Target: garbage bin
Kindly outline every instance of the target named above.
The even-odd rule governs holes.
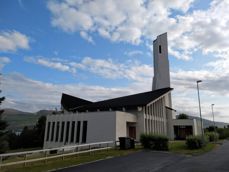
[[[135,141],[132,137],[130,140],[130,148],[133,149],[135,148]]]
[[[131,139],[127,137],[119,137],[120,147],[120,149],[125,150],[126,149],[130,149],[131,147]]]

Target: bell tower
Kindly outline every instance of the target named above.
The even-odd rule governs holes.
[[[162,89],[163,88],[170,87],[170,75],[169,66],[168,53],[167,34],[168,33],[164,33],[164,34],[159,35],[153,43],[153,49],[154,71],[154,75],[153,79],[152,90]]]

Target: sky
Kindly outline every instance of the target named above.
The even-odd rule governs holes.
[[[229,6],[229,1],[225,0],[176,0],[170,1],[162,0],[57,0],[0,0],[0,70],[1,74],[0,83],[1,95],[7,98],[0,107],[5,108],[13,108],[24,111],[33,112],[43,109],[59,109],[62,92],[92,101],[102,100],[151,90],[153,73],[152,41],[159,35],[167,31],[171,80],[173,107],[179,113],[186,113],[190,115],[199,116],[198,102],[196,86],[196,80],[204,80],[199,84],[202,113],[203,117],[212,120],[211,104],[214,104],[215,119],[218,121],[229,122],[229,107],[228,103],[229,95],[229,16],[228,12]]]

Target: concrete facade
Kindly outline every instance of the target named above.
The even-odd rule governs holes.
[[[163,88],[170,87],[170,75],[169,66],[168,53],[167,34],[168,33],[165,33],[156,37],[158,38],[153,42],[154,62],[154,70],[153,85],[152,89],[155,90]]]
[[[167,107],[166,98],[170,95],[168,93],[151,102],[145,106],[138,107],[134,110],[128,111],[101,111],[93,112],[71,113],[67,112],[63,114],[51,115],[47,116],[44,145],[44,148],[49,148],[58,147],[67,145],[98,142],[109,141],[117,141],[121,137],[130,137],[129,127],[134,127],[136,131],[136,135],[135,139],[139,141],[140,134],[144,133],[148,133],[159,134],[167,136],[169,128],[168,127],[169,120],[166,115],[166,105]],[[83,121],[87,121],[86,141],[83,142]],[[78,126],[80,121],[80,128]]]
[[[47,120],[45,136],[44,148],[60,147],[60,146],[77,144],[98,142],[109,141],[114,141],[118,139],[118,137],[127,137],[127,130],[126,123],[129,122],[136,123],[137,119],[136,115],[125,112],[115,111],[107,111],[105,112],[98,112],[76,113],[61,114],[55,115],[51,115],[47,116]],[[83,122],[87,120],[86,137],[86,142],[83,142]],[[62,139],[61,136],[62,132],[63,134]],[[59,124],[59,129],[57,128]],[[78,126],[80,122],[80,126]],[[69,122],[69,127],[68,125]]]

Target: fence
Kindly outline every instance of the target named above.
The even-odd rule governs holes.
[[[65,146],[56,148],[46,149],[36,150],[32,151],[20,152],[12,153],[0,154],[0,167],[22,164],[26,165],[28,163],[39,161],[43,161],[46,163],[48,159],[60,158],[64,159],[64,157],[79,154],[101,150],[107,150],[115,146],[115,142],[113,141],[108,141],[106,142],[101,142],[86,144],[70,146]]]

